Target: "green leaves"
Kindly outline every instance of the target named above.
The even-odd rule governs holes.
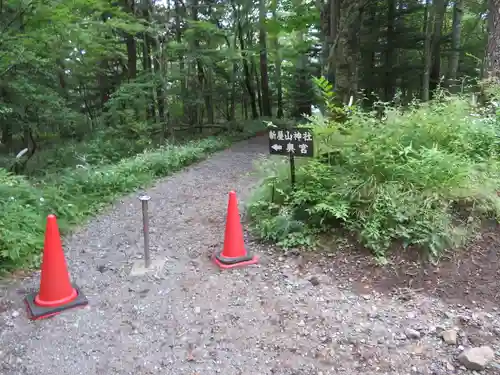
[[[389,108],[386,122],[381,122],[366,113],[354,112],[339,129],[338,122],[330,122],[334,133],[330,136],[323,125],[312,123],[320,151],[328,150],[329,155],[319,154],[318,159],[306,161],[297,171],[296,189],[292,190],[288,176],[288,165],[284,164],[274,171],[267,169],[266,189],[261,188],[255,194],[249,208],[255,231],[267,239],[291,245],[298,236],[297,231],[305,238],[318,231],[328,233],[339,225],[356,234],[361,243],[371,249],[377,258],[383,258],[394,242],[401,241],[406,246],[426,250],[430,256],[437,257],[444,249],[461,245],[486,215],[500,216],[500,200],[497,194],[500,178],[497,136],[500,127],[495,121],[483,121],[478,126],[476,118],[470,115],[467,100],[459,97],[448,97],[405,112]],[[322,78],[315,80],[318,88],[328,100],[331,85]],[[294,224],[295,232],[285,231],[284,219],[291,223],[301,222],[302,226]]]
[[[146,29],[145,25],[142,24],[137,22],[131,22],[121,18],[110,18],[106,23],[108,27],[110,27],[115,28],[121,31],[134,35],[141,32],[144,32]]]
[[[50,213],[56,214],[62,231],[66,232],[73,225],[79,223],[90,215],[94,214],[117,197],[150,183],[156,178],[165,176],[205,157],[210,153],[227,147],[233,139],[240,139],[246,137],[263,128],[262,122],[248,128],[246,132],[219,138],[214,137],[188,142],[182,145],[166,145],[154,151],[146,151],[130,158],[121,160],[115,164],[95,165],[84,163],[78,168],[68,169],[47,177],[35,187],[26,178],[9,174],[0,167],[0,249],[0,269],[14,265],[18,266],[22,262],[31,265],[39,261],[43,243],[46,215]],[[119,141],[98,143],[96,149],[86,151],[94,153],[87,159],[97,164],[99,156],[105,158],[114,152],[119,153],[126,149]],[[120,159],[124,156],[120,153],[116,159]]]
[[[332,102],[332,101],[335,96],[334,90],[333,89],[333,85],[323,76],[319,77],[312,77],[312,80],[317,91],[322,98],[327,104]]]

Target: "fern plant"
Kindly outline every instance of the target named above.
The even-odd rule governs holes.
[[[313,77],[313,81],[315,90],[323,102],[327,112],[326,117],[331,120],[338,123],[344,123],[349,115],[353,108],[352,102],[345,106],[340,104],[334,91],[333,85],[323,76],[319,77]]]
[[[275,173],[267,167],[266,176],[273,175],[272,188],[260,189],[260,195],[254,195],[251,207],[253,223],[261,237],[288,246],[306,246],[314,241],[317,232],[329,234],[340,227],[356,235],[361,244],[369,248],[378,259],[383,259],[388,249],[395,243],[402,244],[401,249],[424,248],[431,257],[438,257],[444,250],[462,245],[477,228],[485,217],[500,217],[500,200],[497,195],[500,174],[497,147],[497,124],[486,122],[479,126],[469,112],[471,107],[463,97],[451,97],[405,111],[388,107],[383,124],[374,114],[352,111],[344,124],[319,116],[311,117],[318,157],[297,168],[295,189],[291,189],[288,180],[288,167],[285,162]],[[329,83],[323,79],[315,79],[316,86],[331,109],[334,104],[334,94]],[[324,162],[326,151],[329,163]]]

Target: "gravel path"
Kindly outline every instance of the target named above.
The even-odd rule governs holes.
[[[167,262],[161,272],[143,277],[129,277],[131,264],[142,252],[141,217],[136,196],[126,197],[109,212],[91,222],[87,228],[66,239],[65,248],[72,277],[82,288],[90,300],[88,308],[66,312],[52,319],[32,323],[26,319],[22,299],[27,290],[37,287],[38,277],[2,287],[0,295],[4,308],[0,313],[0,375],[155,374],[188,375],[343,374],[470,374],[456,360],[457,355],[466,347],[488,345],[496,351],[500,351],[500,313],[446,305],[436,299],[412,293],[395,296],[383,296],[369,290],[363,295],[353,293],[348,284],[334,279],[326,257],[320,264],[305,264],[299,255],[280,256],[270,249],[249,241],[248,247],[263,257],[259,265],[237,270],[220,272],[207,258],[216,249],[221,249],[228,190],[235,189],[241,201],[245,199],[256,177],[249,175],[254,158],[267,152],[266,139],[259,138],[239,144],[167,179],[148,191],[151,196],[153,258],[167,257]],[[441,331],[458,328],[457,343],[443,343]],[[500,375],[500,366],[492,361],[484,373]]]

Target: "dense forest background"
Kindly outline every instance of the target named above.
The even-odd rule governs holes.
[[[314,108],[338,116],[328,126],[334,132],[338,123],[347,120],[342,106],[352,101],[357,109],[377,108],[377,115],[368,120],[358,114],[349,120],[358,138],[347,139],[345,129],[332,138],[328,150],[346,154],[342,170],[317,166],[329,185],[340,176],[349,176],[336,196],[321,194],[321,188],[332,192],[332,186],[317,186],[306,198],[316,208],[304,210],[305,195],[292,192],[281,201],[318,216],[318,223],[326,223],[324,213],[344,221],[381,255],[392,239],[402,237],[438,248],[446,246],[435,230],[445,231],[451,239],[449,204],[466,199],[456,195],[458,181],[450,178],[450,165],[460,167],[455,178],[486,172],[484,166],[476,167],[474,155],[487,155],[492,164],[498,157],[492,150],[497,138],[494,121],[479,130],[468,118],[469,109],[455,103],[408,115],[398,113],[381,124],[384,108],[410,108],[416,101],[438,103],[443,89],[457,95],[474,93],[484,104],[491,98],[484,82],[498,80],[500,68],[500,0],[254,0],[166,0],[162,1],[144,0],[4,0],[0,2],[0,210],[0,268],[26,259],[38,261],[43,241],[44,215],[55,212],[63,230],[91,215],[115,197],[138,188],[236,140],[264,129],[268,118],[287,125],[312,114]],[[404,165],[411,175],[401,174],[402,165],[391,164],[397,155],[409,156],[417,142],[422,176],[411,186],[404,184],[418,176],[414,160]],[[270,217],[262,237],[278,240],[288,238],[275,222],[276,212],[259,212]],[[435,193],[437,164],[441,163],[442,193],[426,212],[420,212],[421,202]],[[489,174],[460,191],[475,195],[488,179],[494,187],[498,181]],[[374,183],[362,197],[355,181]],[[389,175],[400,179],[399,195],[394,193],[394,181],[380,182]],[[415,210],[394,219],[395,206],[408,210],[412,203]],[[387,157],[385,171],[369,163]],[[299,220],[295,217],[282,219],[289,229]],[[438,154],[432,147],[438,143],[450,154]],[[307,241],[307,236],[295,236],[291,245]],[[428,181],[418,195],[413,193],[421,181]],[[496,194],[493,188],[487,193],[489,205]],[[365,151],[351,148],[365,141]],[[326,198],[338,201],[317,203]],[[409,191],[415,198],[408,204]]]
[[[351,95],[369,105],[378,100],[405,104],[416,98],[429,100],[439,85],[456,92],[478,88],[477,81],[498,65],[499,4],[497,0],[420,1],[370,0],[344,1],[258,0],[207,1],[203,0],[131,1],[80,0],[71,2],[44,0],[18,1],[1,1],[0,117],[2,165],[12,169],[14,155],[26,148],[23,160],[32,159],[27,163],[16,163],[16,173],[39,174],[51,169],[82,163],[74,154],[92,163],[107,154],[112,161],[169,138],[238,127],[238,120],[261,117],[295,117],[310,113],[313,102],[311,77],[324,75],[334,86],[338,100],[346,102]],[[77,144],[92,139],[97,143],[90,149]]]

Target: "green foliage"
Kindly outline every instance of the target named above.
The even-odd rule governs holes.
[[[182,145],[166,145],[156,150],[145,151],[133,157],[119,161],[115,164],[95,166],[88,164],[47,176],[41,181],[33,184],[24,177],[9,174],[0,167],[0,193],[3,198],[0,202],[0,269],[19,265],[21,262],[31,264],[38,262],[43,244],[46,215],[52,213],[57,215],[59,224],[63,233],[111,202],[117,197],[151,183],[154,179],[168,175],[188,165],[205,158],[208,154],[226,147],[234,140],[243,139],[264,128],[263,124],[259,122],[247,127],[244,132],[224,137],[210,137],[205,139],[192,141]]]
[[[445,249],[460,245],[480,224],[485,216],[499,217],[500,211],[500,200],[497,195],[500,178],[498,155],[498,123],[491,117],[476,117],[471,115],[468,100],[458,97],[442,96],[436,101],[407,109],[388,109],[386,121],[380,122],[374,115],[354,111],[342,127],[338,123],[317,117],[313,121],[316,142],[320,151],[318,157],[298,166],[296,190],[292,190],[288,177],[288,167],[286,163],[264,166],[267,175],[261,187],[256,191],[248,209],[255,230],[262,237],[289,247],[311,243],[311,236],[319,232],[328,232],[337,228],[344,228],[356,234],[362,244],[371,249],[377,257],[383,258],[392,244],[399,241],[405,247],[412,245],[428,250],[431,256],[437,256]]]
[[[319,95],[320,102],[323,102],[325,106],[325,114],[329,119],[338,123],[343,123],[346,119],[348,114],[347,109],[354,109],[351,104],[348,108],[346,106],[342,105],[342,103],[337,100],[336,95],[334,91],[333,85],[323,76],[319,77],[313,77],[313,81],[314,87],[318,97]]]
[[[120,128],[110,128],[106,130],[96,131],[90,138],[79,141],[70,140],[63,146],[57,144],[51,145],[51,140],[59,135],[52,133],[44,133],[39,136],[41,148],[27,163],[23,171],[25,175],[31,178],[39,178],[49,174],[58,173],[61,169],[102,165],[116,163],[125,158],[131,157],[147,149],[157,145],[153,140],[150,134],[154,127],[145,123],[129,123],[126,131],[120,132]],[[0,167],[8,168],[15,160],[14,155],[10,155],[0,159]]]
[[[261,51],[259,25],[267,32],[267,66],[271,101],[278,99],[285,116],[299,117],[308,110],[312,95],[309,76],[335,75],[339,96],[334,95],[332,86],[324,77],[313,80],[325,107],[325,118],[313,117],[316,135],[322,140],[315,151],[329,154],[328,158],[360,178],[386,173],[384,169],[356,173],[348,168],[365,152],[381,158],[400,140],[382,140],[381,149],[377,149],[368,141],[377,135],[377,119],[353,113],[357,108],[343,106],[342,101],[349,92],[362,90],[370,94],[370,104],[379,96],[390,102],[393,91],[398,91],[402,103],[407,103],[422,91],[423,51],[422,24],[427,6],[421,3],[397,13],[393,41],[386,31],[390,20],[387,6],[373,1],[361,13],[348,11],[342,15],[344,30],[337,39],[328,34],[328,5],[321,10],[314,1],[269,1],[262,4],[273,11],[273,20],[261,19],[255,2],[238,2],[229,7],[218,4],[177,4],[173,9],[157,2],[145,1],[148,16],[131,2],[112,2],[101,0],[78,0],[67,2],[49,0],[17,1],[7,0],[0,11],[2,54],[0,61],[1,88],[0,93],[0,167],[12,165],[16,154],[25,147],[29,151],[16,164],[16,172],[48,181],[61,174],[57,187],[41,181],[44,194],[64,195],[65,190],[92,192],[82,185],[91,172],[97,186],[110,182],[116,191],[134,184],[130,177],[101,174],[97,171],[156,146],[172,135],[177,139],[206,135],[212,125],[225,121],[236,124],[241,117],[256,116],[250,106],[262,108],[265,98],[259,60]],[[290,193],[283,177],[276,180],[275,198],[282,197],[274,209],[280,216],[262,221],[263,235],[287,245],[312,243],[312,235],[324,228],[327,218],[319,224],[303,224],[309,216],[333,216],[355,231],[353,220],[360,220],[343,202],[353,202],[339,190],[335,201],[326,200],[311,212],[295,209],[299,192]],[[464,8],[460,51],[462,57],[457,74],[462,89],[480,73],[486,41],[486,1],[470,0]],[[466,141],[454,141],[452,153],[474,154],[479,147],[481,157],[489,160],[489,150],[477,145],[489,141],[488,136],[476,135]],[[451,2],[446,10],[440,46],[441,66],[448,66],[453,12]],[[430,157],[423,155],[422,139],[404,134],[404,156],[423,162],[436,157],[427,143]],[[26,245],[16,242],[21,250],[7,246],[5,260],[26,254]],[[325,174],[332,169],[318,160],[311,164],[310,172]],[[16,182],[22,191],[40,192],[24,179]],[[358,139],[368,142],[367,150],[356,150]],[[434,179],[436,170],[428,163],[429,175]],[[29,209],[14,195],[20,210]],[[348,29],[356,30],[355,47]],[[361,217],[365,218],[369,209],[363,206]],[[351,157],[350,152],[356,155],[346,164],[343,158]],[[338,50],[326,51],[334,44]],[[78,167],[78,172],[66,169]]]

